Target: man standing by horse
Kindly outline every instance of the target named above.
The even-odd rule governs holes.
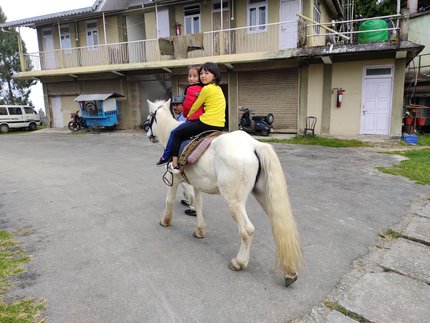
[[[194,207],[192,206],[194,198],[194,192],[193,187],[188,184],[184,182],[180,184],[183,190],[183,199],[181,200],[181,204],[189,207],[183,212],[186,214],[192,216],[196,216],[196,212]],[[175,116],[176,120],[180,121],[184,121],[187,119],[183,115],[182,110],[183,112],[183,103],[186,97],[182,96],[172,96],[172,109]]]

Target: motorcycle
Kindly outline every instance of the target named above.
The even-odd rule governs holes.
[[[77,113],[71,113],[71,119],[68,125],[69,130],[74,131],[78,131],[82,128],[86,128],[87,126],[84,119],[80,116],[79,115],[79,111],[75,112]]]
[[[240,111],[243,112],[240,120],[239,127],[240,130],[243,130],[249,133],[260,134],[264,136],[268,136],[270,132],[273,127],[272,125],[274,121],[274,116],[271,112],[264,116],[250,116],[255,114],[252,109],[246,108],[240,108]]]
[[[69,131],[70,130],[74,132],[82,129],[86,129],[86,130],[96,134],[100,133],[101,126],[97,126],[97,124],[93,122],[92,124],[87,124],[86,120],[81,116],[79,116],[79,111],[75,112],[77,113],[71,113],[71,120],[68,124]],[[110,127],[110,128],[114,129],[115,125],[112,127],[114,128]]]

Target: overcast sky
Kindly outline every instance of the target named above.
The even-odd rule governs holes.
[[[95,0],[0,0],[0,6],[7,18],[8,22],[47,14],[92,6]],[[21,28],[20,32],[29,53],[38,52],[37,37],[34,29],[28,28]],[[44,109],[43,94],[41,85],[39,82],[36,86],[32,87],[30,98],[34,104],[37,110],[41,108]]]

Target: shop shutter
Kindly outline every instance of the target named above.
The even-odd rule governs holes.
[[[239,94],[238,107],[248,107],[254,111],[256,115],[265,115],[271,112],[275,118],[273,126],[275,132],[297,132],[298,104],[298,68],[289,68],[284,69],[265,71],[239,72]],[[239,119],[241,114],[239,111]]]

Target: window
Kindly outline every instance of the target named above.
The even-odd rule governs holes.
[[[221,9],[221,0],[214,0],[213,3],[213,10],[216,11],[220,11]],[[229,1],[222,1],[222,6],[223,10],[228,10],[229,8]]]
[[[254,26],[263,25],[267,24],[268,18],[267,0],[248,0],[248,26]],[[265,26],[261,26],[257,27],[251,28],[249,30],[254,32],[259,31],[265,31],[267,27]]]
[[[20,108],[14,108],[10,107],[11,108],[8,108],[10,116],[11,115],[22,115],[22,109]]]
[[[0,107],[0,115],[7,115],[8,114],[6,108],[7,107]]]
[[[189,6],[184,6],[184,33],[187,34],[199,33],[200,31],[200,5],[191,5]]]
[[[370,76],[385,75],[391,75],[392,71],[393,70],[389,67],[383,67],[379,68],[367,68],[366,71],[366,76]]]
[[[71,47],[71,40],[70,36],[69,27],[68,25],[62,25],[61,27],[60,25],[60,30],[61,48],[64,49],[70,49]]]
[[[28,107],[24,107],[25,113],[28,114],[37,114],[32,108]]]
[[[97,21],[90,21],[86,23],[87,35],[87,46],[90,47],[97,47],[97,46],[99,43],[98,32],[97,25]]]
[[[51,29],[43,29],[42,32],[42,36],[45,37],[50,37],[52,36],[52,32]]]
[[[314,0],[313,13],[313,18],[315,22],[320,23],[321,21],[321,14],[320,1],[318,0]],[[313,29],[316,34],[320,34],[320,27],[319,25],[315,25]]]

